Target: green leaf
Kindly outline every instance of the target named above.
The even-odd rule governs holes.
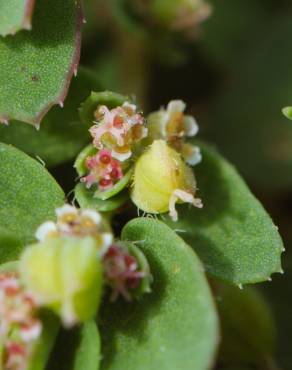
[[[42,165],[25,154],[11,146],[1,143],[0,144],[0,226],[10,232],[23,243],[27,243],[34,240],[34,234],[38,226],[44,221],[55,218],[55,208],[62,205],[64,201],[64,195],[62,190]]]
[[[87,189],[85,185],[80,183],[75,188],[75,197],[79,204],[83,208],[91,208],[101,212],[107,212],[115,210],[123,205],[129,198],[128,192],[124,191],[113,197],[106,200],[102,200],[94,197],[94,191]]]
[[[276,343],[276,330],[273,318],[267,303],[259,291],[254,288],[249,287],[241,290],[236,287],[229,286],[221,284],[215,284],[215,290],[222,331],[222,341],[219,356],[219,363],[226,365],[252,365],[263,364],[275,355]]]
[[[41,312],[41,318],[43,326],[42,333],[33,350],[33,353],[29,364],[26,370],[43,370],[45,369],[55,342],[59,331],[60,325],[58,318],[48,311]]]
[[[218,322],[211,293],[200,263],[193,251],[173,232],[164,224],[155,220],[143,218],[133,220],[125,226],[122,235],[123,240],[141,241],[139,247],[148,260],[154,280],[151,294],[144,295],[140,301],[127,303],[120,299],[116,303],[105,302],[101,313],[100,330],[101,330],[103,359],[101,365],[101,370],[147,370],[151,369],[168,370],[205,370],[209,368],[213,361],[218,338]]]
[[[0,2],[0,35],[5,36],[9,34],[13,35],[18,31],[22,29],[31,30],[31,19],[34,7],[34,0],[15,0],[5,1],[5,0]]]
[[[86,158],[90,156],[93,156],[97,153],[97,149],[91,144],[89,144],[79,153],[75,161],[74,166],[77,172],[80,177],[84,176],[87,174],[88,170],[86,166]]]
[[[98,370],[101,357],[100,352],[100,339],[97,326],[94,320],[89,320],[79,328],[75,328],[69,331],[61,330],[53,352],[48,365],[47,370]]]
[[[80,33],[82,17],[79,1],[66,0],[55,2],[55,0],[38,0],[35,7],[33,28],[32,32],[21,32],[14,36],[8,36],[0,41],[0,122],[7,122],[14,119],[38,125],[43,117],[54,104],[63,104],[73,73],[77,68],[80,50]]]
[[[78,70],[78,77],[72,81],[67,99],[65,101],[64,108],[57,107],[53,107],[47,115],[43,118],[41,129],[38,131],[30,125],[25,125],[21,122],[13,121],[8,126],[0,125],[0,136],[2,141],[8,144],[11,144],[24,151],[33,157],[39,156],[45,162],[47,166],[53,166],[69,160],[76,156],[78,153],[90,139],[88,128],[80,122],[79,114],[77,109],[81,103],[88,95],[91,90],[100,88],[100,84],[95,74],[81,66]]]
[[[91,95],[81,104],[80,111],[80,117],[83,123],[89,126],[92,126],[94,119],[94,113],[99,105],[104,105],[111,109],[121,105],[125,102],[132,100],[126,96],[121,95],[110,91],[106,91],[104,92],[91,92]]]
[[[22,242],[17,238],[15,237],[14,233],[10,232],[6,229],[0,227],[0,264],[8,262],[13,260],[18,259],[19,256],[22,250],[23,246]]]
[[[78,348],[76,352],[75,357],[73,369],[76,370],[98,370],[101,357],[100,354],[100,338],[97,326],[94,320],[90,320],[85,323],[80,331],[80,340]]]
[[[273,272],[281,272],[281,253],[283,249],[282,241],[277,228],[259,202],[252,194],[233,166],[229,163],[214,150],[204,144],[198,143],[202,150],[203,162],[197,166],[195,171],[199,189],[199,196],[202,200],[204,205],[203,209],[191,208],[187,206],[178,206],[179,218],[177,223],[167,220],[168,224],[173,228],[181,231],[181,235],[187,243],[193,247],[203,261],[206,271],[212,276],[234,284],[243,284],[259,282],[267,280]]]

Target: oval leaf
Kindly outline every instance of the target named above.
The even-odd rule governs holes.
[[[8,1],[0,1],[0,35],[5,36],[9,34],[14,34],[18,31],[22,29],[31,30],[31,19],[34,7],[35,0],[12,0]]]
[[[218,338],[218,323],[213,301],[209,288],[200,263],[193,251],[173,232],[164,224],[158,221],[145,218],[133,220],[125,226],[122,236],[123,240],[141,241],[139,247],[145,255],[149,263],[154,280],[151,294],[144,295],[143,299],[137,302],[126,303],[121,299],[115,303],[105,302],[101,314],[102,359],[101,370],[147,370],[151,369],[168,370],[203,370],[208,369],[212,362]]]
[[[92,72],[82,67],[78,68],[78,74],[77,78],[73,80],[63,108],[55,106],[51,110],[43,119],[41,128],[38,132],[32,125],[23,125],[23,122],[15,121],[11,122],[8,126],[4,125],[0,125],[0,133],[1,141],[15,146],[33,157],[39,156],[45,162],[47,166],[53,166],[72,159],[90,140],[88,129],[80,120],[77,107],[78,108],[80,104],[88,95],[91,90],[100,87],[100,83]]]
[[[56,2],[52,0],[37,0],[35,8],[33,30],[29,32],[21,32],[14,36],[8,36],[0,40],[0,122],[7,122],[14,119],[38,125],[45,114],[54,104],[63,104],[71,78],[78,65],[80,50],[80,33],[82,17],[79,1],[65,0]]]
[[[206,271],[214,277],[236,284],[242,284],[253,283],[267,280],[273,272],[281,272],[281,253],[283,249],[282,241],[277,228],[262,206],[250,191],[235,169],[214,150],[208,146],[200,143],[203,159],[202,163],[196,167],[196,176],[199,188],[199,196],[202,200],[204,205],[203,209],[199,210],[193,207],[183,206],[179,207],[179,221],[175,223],[168,220],[167,223],[173,228],[182,231],[181,235],[197,252],[204,264]]]
[[[11,146],[0,143],[0,220],[1,228],[5,228],[23,243],[27,243],[34,240],[34,234],[38,226],[44,221],[55,218],[55,208],[64,204],[64,195],[62,190],[42,165],[25,154]]]

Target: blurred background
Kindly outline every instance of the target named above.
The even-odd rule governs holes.
[[[277,334],[276,360],[263,364],[248,359],[248,355],[242,360],[237,355],[234,362],[227,365],[218,358],[217,370],[290,370],[292,366],[292,268],[292,123],[281,114],[283,106],[292,105],[292,0],[83,0],[87,22],[84,27],[81,61],[82,65],[93,70],[97,80],[91,89],[106,89],[132,95],[145,112],[158,109],[172,99],[182,99],[188,104],[188,112],[195,116],[200,126],[200,138],[212,143],[232,162],[271,215],[283,236],[286,252],[283,256],[284,275],[274,275],[272,281],[257,286],[267,303],[261,301],[259,306],[265,305],[274,317]],[[14,129],[18,124],[14,123],[6,130],[0,129],[1,140],[12,143],[33,155],[39,155],[68,192],[72,189],[76,175],[72,167],[73,158],[88,140],[87,129],[72,124],[67,132],[61,126],[76,122],[76,107],[80,102],[76,97],[88,85],[84,76],[73,83],[63,112],[57,107],[51,111],[42,124],[42,130],[38,133],[28,125],[19,125],[20,131]],[[257,299],[253,297],[244,304],[233,306],[237,314],[236,320],[248,328],[248,339],[236,323],[233,332],[240,347],[249,348],[250,343],[264,341],[257,329],[262,310],[255,310],[253,320],[248,320],[249,310]],[[198,5],[194,11],[177,11],[183,3],[194,3]],[[223,331],[223,341],[227,338]]]

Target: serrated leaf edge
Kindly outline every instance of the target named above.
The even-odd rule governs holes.
[[[40,124],[43,118],[54,105],[59,105],[62,107],[65,100],[67,96],[70,84],[72,77],[77,75],[77,70],[79,65],[81,49],[81,32],[83,23],[85,22],[83,9],[82,5],[81,0],[75,0],[76,6],[76,19],[75,42],[75,51],[73,55],[70,68],[68,70],[67,75],[65,78],[65,82],[61,90],[61,94],[55,99],[47,104],[35,117],[30,120],[26,119],[25,121],[22,117],[9,117],[8,115],[0,113],[0,123],[9,124],[9,120],[15,119],[31,124],[36,127],[37,131],[40,127]]]

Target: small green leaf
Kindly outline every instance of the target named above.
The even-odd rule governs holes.
[[[101,365],[101,370],[148,370],[152,369],[167,370],[205,370],[209,368],[213,361],[218,338],[218,322],[211,293],[200,263],[193,251],[173,232],[164,224],[155,220],[143,218],[133,220],[125,226],[122,235],[122,240],[140,241],[139,246],[147,258],[154,280],[152,287],[152,293],[145,295],[140,301],[127,303],[120,299],[116,303],[105,302],[101,314],[100,326],[102,341],[102,349],[103,359]]]
[[[285,116],[289,119],[292,120],[292,107],[284,107],[282,111]]]
[[[22,243],[19,239],[15,237],[14,233],[10,232],[6,229],[0,227],[0,264],[8,262],[13,260],[18,259],[23,247]]]
[[[2,141],[8,144],[11,144],[24,151],[33,157],[39,156],[45,162],[47,166],[53,166],[72,159],[90,140],[88,129],[80,120],[77,107],[78,108],[80,104],[88,95],[91,90],[99,88],[100,84],[94,73],[82,67],[79,67],[77,78],[73,80],[63,108],[55,106],[50,111],[43,119],[41,128],[38,132],[32,125],[25,125],[21,122],[13,121],[8,126],[4,125],[0,125],[0,136]]]
[[[31,19],[34,7],[35,0],[12,0],[6,1],[5,0],[0,2],[0,35],[5,36],[9,34],[13,35],[18,31],[22,29],[31,30]]]
[[[277,228],[262,206],[250,191],[235,169],[214,150],[204,144],[198,143],[202,150],[203,162],[197,166],[195,171],[199,189],[198,196],[202,199],[204,206],[201,210],[184,206],[178,207],[179,221],[174,223],[168,219],[167,223],[173,228],[181,231],[181,235],[189,245],[193,247],[203,261],[206,271],[214,277],[236,284],[243,284],[259,282],[267,280],[273,272],[281,272],[281,254],[283,250],[283,244]]]
[[[55,208],[62,205],[64,201],[64,195],[62,190],[42,165],[25,154],[11,146],[0,143],[0,220],[1,228],[4,228],[11,233],[23,243],[27,243],[34,240],[34,234],[38,226],[43,222],[50,219],[54,219],[55,215]]]
[[[55,0],[38,0],[35,7],[33,28],[32,32],[21,32],[14,36],[8,36],[0,40],[0,122],[7,122],[14,119],[38,125],[43,117],[53,105],[58,104],[62,105],[67,93],[68,87],[74,71],[76,71],[79,59],[80,47],[80,35],[82,16],[79,1],[66,0],[55,2]]]
[[[75,197],[79,204],[83,208],[91,208],[101,212],[107,212],[115,210],[123,205],[129,198],[128,192],[124,191],[113,197],[106,200],[102,200],[94,197],[94,191],[87,189],[85,185],[80,183],[75,188]]]
[[[41,336],[37,342],[33,350],[32,356],[29,364],[26,370],[45,370],[50,354],[52,350],[58,334],[60,326],[59,320],[51,312],[47,311],[43,311],[40,316],[42,321],[43,327]]]
[[[101,357],[100,354],[100,338],[97,326],[94,320],[91,320],[84,323],[80,331],[80,340],[78,348],[75,355],[73,370],[98,370]]]
[[[94,113],[99,105],[104,105],[111,109],[121,105],[125,102],[132,100],[125,96],[109,91],[103,92],[91,92],[91,95],[81,104],[80,111],[80,117],[83,123],[89,126],[92,126],[94,119]]]
[[[241,290],[236,287],[220,284],[215,284],[215,290],[219,315],[221,320],[222,334],[222,341],[219,356],[219,363],[226,365],[255,365],[263,363],[271,358],[275,355],[276,343],[276,330],[273,318],[267,303],[257,289],[248,287]]]
[[[95,155],[97,153],[97,149],[91,144],[89,144],[79,153],[74,164],[74,166],[79,176],[81,177],[87,174],[88,170],[86,167],[86,159],[87,157]]]
[[[61,331],[48,365],[47,370],[98,370],[101,357],[100,352],[100,339],[97,326],[94,320],[89,320],[80,327],[68,331],[62,330]]]

